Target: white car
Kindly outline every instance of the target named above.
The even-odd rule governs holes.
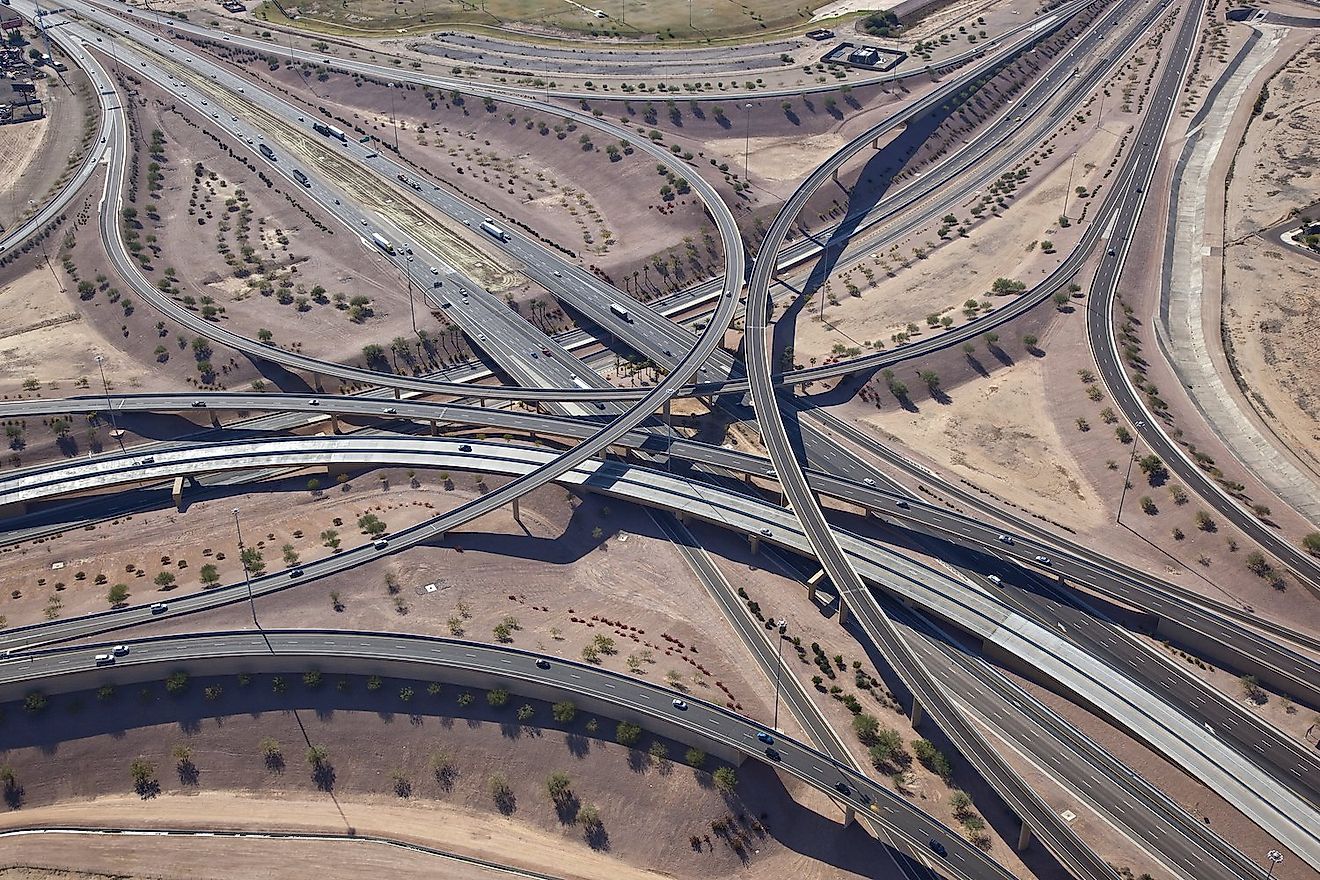
[[[121,644],[117,644],[112,647],[111,652],[116,657],[127,655],[129,652],[128,646]]]

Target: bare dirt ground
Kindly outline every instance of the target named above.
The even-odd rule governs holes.
[[[1239,147],[1228,192],[1225,225],[1223,329],[1231,344],[1231,360],[1252,407],[1274,433],[1313,470],[1320,466],[1320,399],[1313,394],[1320,358],[1320,305],[1314,293],[1320,274],[1320,263],[1298,255],[1254,234],[1285,219],[1291,209],[1305,208],[1320,199],[1320,184],[1313,172],[1320,148],[1320,128],[1316,124],[1314,111],[1320,99],[1315,73],[1320,56],[1320,37],[1314,39],[1268,82],[1266,94]]]
[[[565,488],[549,487],[523,501],[521,523],[502,510],[448,536],[442,545],[415,548],[378,563],[258,600],[257,611],[265,626],[296,628],[312,626],[410,632],[496,642],[496,627],[511,620],[510,644],[579,660],[599,636],[613,642],[595,656],[601,665],[676,687],[763,719],[770,714],[769,697],[731,629],[711,608],[710,599],[644,513],[628,505],[589,496],[569,502]],[[359,516],[373,512],[394,531],[438,515],[481,492],[475,475],[454,474],[447,483],[437,473],[419,472],[415,488],[403,471],[375,471],[339,485],[322,475],[323,495],[316,499],[305,488],[306,477],[288,480],[286,492],[244,493],[190,504],[184,514],[164,509],[0,551],[0,609],[11,625],[104,610],[110,584],[126,583],[133,606],[203,590],[203,565],[214,565],[220,584],[242,582],[230,510],[239,506],[245,539],[260,550],[268,570],[282,569],[285,544],[304,562],[332,554],[322,533],[333,529],[344,548],[369,540],[355,527]],[[247,607],[235,606],[192,618],[131,630],[126,635],[248,626]],[[135,530],[132,547],[121,542],[124,527]],[[162,588],[154,582],[162,571],[176,580]]]
[[[366,841],[329,841],[269,840],[257,838],[225,839],[194,837],[184,838],[136,836],[129,841],[113,836],[43,834],[38,836],[6,838],[6,862],[23,867],[0,868],[0,880],[145,880],[149,878],[224,880],[228,878],[269,876],[277,864],[280,876],[307,880],[348,874],[397,877],[403,880],[420,880],[434,876],[438,867],[455,880],[478,880],[506,876],[504,872],[467,863],[397,849]],[[94,819],[93,809],[82,804],[72,809],[53,809],[49,815],[49,822],[72,821],[81,814]]]
[[[960,324],[998,305],[990,284],[1001,277],[1031,285],[1064,259],[1087,226],[1089,215],[1104,195],[1115,157],[1123,154],[1133,119],[1141,109],[1142,85],[1153,67],[1154,55],[1140,51],[1111,76],[1104,89],[1125,94],[1107,102],[1095,95],[1084,104],[1075,120],[1034,148],[987,191],[980,190],[940,218],[907,234],[884,249],[859,259],[844,258],[818,292],[813,292],[804,305],[794,341],[794,360],[800,363],[826,362]],[[969,137],[969,125],[945,132],[939,149],[926,145],[904,167],[899,178],[915,178],[924,166]]]
[[[395,89],[367,80],[329,74],[325,80],[305,81],[293,70],[268,71],[264,61],[227,53],[223,55],[277,84],[295,99],[330,109],[346,129],[358,128],[392,147],[394,139],[393,112],[399,120],[399,140],[403,159],[483,206],[503,222],[511,222],[579,257],[584,265],[612,273],[690,238],[703,239],[714,233],[697,200],[679,193],[668,203],[660,197],[661,180],[654,166],[608,138],[549,113],[536,113],[418,88]],[[647,190],[655,194],[647,200],[637,196]]]
[[[141,194],[138,211],[145,216],[147,204],[157,204],[157,217],[143,216],[143,232],[159,237],[160,254],[152,260],[155,278],[173,267],[177,274],[175,299],[200,311],[209,295],[224,312],[217,319],[231,331],[256,339],[261,328],[271,330],[273,343],[333,361],[361,360],[361,347],[369,341],[387,346],[392,338],[411,332],[407,295],[394,269],[356,235],[336,222],[282,179],[268,188],[245,150],[232,152],[200,115],[182,110],[157,90],[144,85],[141,90],[149,103],[138,111],[143,138],[157,128],[165,134],[162,190]],[[364,311],[350,308],[351,298],[365,295],[371,302]],[[189,360],[189,352],[171,351],[171,359]],[[435,329],[424,308],[420,309],[427,325]]]
[[[492,709],[480,697],[466,709],[458,703],[459,689],[443,683],[435,695],[417,681],[414,702],[406,704],[392,694],[399,681],[372,695],[358,677],[310,692],[295,673],[287,694],[275,693],[271,676],[255,676],[245,687],[234,678],[197,680],[183,697],[165,699],[156,687],[55,698],[49,717],[21,720],[3,756],[21,788],[22,808],[0,813],[0,826],[85,822],[147,826],[350,832],[387,836],[575,877],[648,877],[647,870],[684,875],[747,876],[790,871],[814,878],[865,876],[885,851],[857,829],[844,829],[819,795],[786,788],[771,770],[752,762],[739,768],[737,793],[722,796],[709,779],[681,763],[684,745],[644,735],[637,752],[612,742],[614,722],[582,713],[568,726],[549,722],[549,706],[534,704],[535,720],[508,721],[510,708]],[[137,757],[149,762],[154,783],[145,799],[134,795],[128,766]],[[554,769],[568,773],[572,795],[557,809],[546,792],[546,780]],[[309,742],[328,749],[319,792],[303,756]],[[588,805],[600,811],[601,831],[588,836],[572,821]],[[489,785],[496,774],[506,780],[510,794],[498,810]],[[733,832],[722,838],[711,823],[732,816]],[[441,753],[448,759],[448,772],[437,778],[432,758]],[[277,761],[263,759],[265,738],[274,739]],[[668,749],[669,759],[647,755],[656,741]],[[203,700],[202,687],[221,687],[213,702]],[[660,816],[672,817],[672,824],[657,834]],[[99,704],[93,714],[82,700]]]

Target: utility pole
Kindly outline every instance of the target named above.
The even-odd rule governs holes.
[[[238,542],[240,560],[243,570],[247,593],[254,626],[260,631],[260,627],[257,618],[249,572],[244,555],[244,548],[239,521],[240,508],[233,508],[232,512],[234,517],[235,526]]]
[[[1267,854],[1267,858],[1270,863],[1269,871],[1267,875],[1267,880],[1272,880],[1272,875],[1277,865],[1281,863],[1283,859],[1282,853],[1277,850],[1270,850]]]
[[[121,452],[125,450],[122,438],[123,432],[118,430],[108,387],[108,383],[103,366],[104,360],[103,356],[97,355],[94,360],[97,363],[103,383],[103,387],[106,399],[107,409],[110,419],[112,427],[111,436],[115,438],[120,446]]]
[[[1132,467],[1134,462],[1138,444],[1138,437],[1134,436],[1132,443],[1132,449],[1128,465],[1120,498],[1116,520],[1116,524],[1121,523],[1121,515],[1126,492],[1129,484]],[[1134,427],[1139,429],[1145,426],[1145,422],[1139,420],[1134,423]]]
[[[1062,212],[1062,216],[1066,217],[1069,198],[1072,187],[1072,182],[1076,159],[1076,152],[1074,152],[1071,161],[1068,182],[1065,188],[1065,197]]]
[[[776,666],[774,716],[773,727],[778,731],[778,717],[780,694],[780,685],[782,665],[782,647],[788,621],[780,618],[776,621],[777,641],[777,657]]]

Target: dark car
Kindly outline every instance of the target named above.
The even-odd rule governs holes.
[[[463,452],[471,452],[472,448],[470,444],[460,444],[459,450]]]
[[[929,841],[929,848],[937,855],[941,857],[947,857],[947,851],[944,845],[939,841],[933,839]]]
[[[779,752],[772,747],[766,747],[764,751],[767,758],[774,761],[779,761],[781,757]]]
[[[756,736],[758,740],[768,745],[773,744],[774,740],[768,733],[762,732],[758,732]]]
[[[538,659],[535,664],[539,669],[546,670],[550,669],[551,665],[549,661],[544,659]]]
[[[849,785],[842,781],[835,784],[835,788],[844,795],[852,795],[852,790]]]

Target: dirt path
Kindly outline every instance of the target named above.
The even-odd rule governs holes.
[[[637,880],[662,876],[602,855],[570,846],[548,833],[450,807],[438,809],[328,800],[262,800],[231,793],[204,793],[193,796],[166,796],[145,802],[134,796],[103,797],[92,801],[56,805],[0,815],[0,828],[55,826],[178,828],[344,833],[347,825],[357,833],[417,842],[464,855],[496,858],[514,866],[545,870],[562,877]],[[436,859],[400,850],[372,849],[353,843],[283,843],[192,838],[186,841],[134,837],[129,846],[122,840],[90,843],[82,838],[71,848],[67,839],[48,838],[15,846],[11,840],[5,843],[6,861],[13,864],[39,864],[71,870],[89,870],[156,877],[215,878],[270,876],[270,865],[279,863],[278,876],[286,878],[322,878],[327,870],[342,877],[350,867],[379,868],[375,876],[435,877]],[[456,862],[443,862],[443,876],[461,879],[498,876],[495,871],[461,868]]]

